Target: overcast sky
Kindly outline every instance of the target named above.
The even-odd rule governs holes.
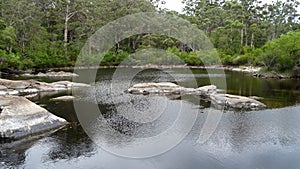
[[[165,0],[166,2],[165,7],[171,10],[174,10],[180,13],[182,13],[183,5],[181,2],[183,1],[181,0]],[[262,0],[262,2],[272,2],[272,0]],[[298,11],[300,11],[300,5],[298,8]]]
[[[173,10],[181,13],[182,11],[183,6],[182,2],[181,4],[182,0],[165,0],[166,2],[165,7],[171,10]]]

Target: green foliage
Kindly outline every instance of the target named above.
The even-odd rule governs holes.
[[[143,0],[129,1],[93,0],[89,1],[83,0],[66,1],[56,0],[33,1],[25,0],[2,0],[0,4],[0,50],[5,52],[1,57],[9,58],[0,67],[10,67],[18,69],[24,69],[32,67],[48,67],[73,66],[81,49],[89,36],[90,36],[97,30],[109,22],[124,16],[135,13],[155,11],[154,5],[163,2],[159,0],[153,1]],[[117,49],[117,53],[109,53],[105,59],[103,64],[109,64],[116,65],[127,55],[127,51],[120,51],[126,44],[122,44],[121,48]],[[94,62],[97,57],[93,60],[92,58],[84,62],[90,63]]]
[[[234,65],[233,61],[234,57],[234,56],[226,54],[225,52],[219,52],[220,60],[221,58],[221,63],[224,65]]]
[[[6,27],[2,30],[0,30],[0,47],[3,49],[7,50],[7,52],[12,52],[13,48],[13,47],[16,43],[16,38],[15,31],[14,27],[10,26]]]
[[[105,65],[106,66],[110,65],[115,66],[120,64],[125,58],[129,56],[129,54],[125,51],[119,50],[117,53],[113,52],[110,51],[105,54],[102,61],[101,60],[101,65]]]
[[[280,1],[265,4],[258,0],[245,1],[231,0],[221,1],[199,0],[182,0],[185,4],[185,14],[179,14],[175,12],[160,10],[160,12],[182,17],[188,20],[200,29],[204,31],[218,51],[206,51],[194,52],[186,45],[171,37],[144,33],[133,36],[116,43],[116,47],[105,54],[91,56],[84,60],[78,61],[83,65],[93,65],[103,58],[101,65],[118,65],[127,57],[145,49],[156,48],[164,50],[168,53],[172,54],[188,65],[207,65],[218,64],[218,58],[224,65],[264,65],[268,70],[281,71],[289,71],[299,62],[300,50],[300,32],[290,32],[300,29],[300,25],[298,20],[299,14],[296,8],[300,2],[293,0],[284,2]],[[5,58],[1,63],[1,68],[10,67],[17,69],[25,69],[35,67],[50,67],[73,66],[81,49],[88,38],[100,28],[111,21],[130,14],[141,12],[154,12],[165,1],[161,0],[137,0],[133,1],[103,0],[76,0],[72,1],[50,0],[37,1],[21,0],[2,0],[0,4],[0,57]],[[170,55],[164,54],[159,57],[146,54],[147,58],[146,63],[169,64],[178,64],[178,60]],[[132,56],[132,63],[139,59]]]
[[[197,53],[193,52],[181,52],[178,48],[172,47],[173,48],[168,48],[167,51],[179,57],[183,63],[186,63],[188,65],[202,65],[202,62],[199,56],[197,56]]]
[[[172,48],[168,48],[167,51],[178,56],[182,61],[188,65],[200,66],[205,65],[213,65],[218,64],[220,63],[219,56],[218,52],[215,50],[207,51],[203,50],[196,52],[182,52],[178,49],[174,47]]]
[[[263,52],[259,60],[268,70],[283,71],[290,70],[299,62],[300,58],[300,32],[290,32],[284,35],[283,35],[279,38],[267,43],[263,48],[262,47]]]

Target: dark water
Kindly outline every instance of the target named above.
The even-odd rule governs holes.
[[[177,99],[172,99],[164,97],[134,96],[124,93],[125,82],[129,80],[131,84],[141,82],[180,81],[181,85],[189,87],[191,75],[179,69],[168,69],[164,71],[153,70],[146,70],[138,73],[132,80],[125,76],[118,77],[114,84],[111,80],[115,69],[99,69],[97,75],[97,81],[93,88],[79,92],[80,97],[79,102],[87,106],[98,105],[99,109],[110,126],[116,131],[130,137],[141,138],[157,135],[173,124],[177,114],[178,105],[188,105],[190,109],[184,109],[187,114],[195,111],[199,111],[196,121],[191,131],[181,143],[169,151],[155,157],[139,159],[126,158],[114,155],[100,148],[86,133],[78,122],[82,114],[75,114],[73,102],[50,102],[50,98],[72,93],[62,93],[38,98],[35,102],[57,115],[66,119],[72,123],[60,130],[40,136],[16,142],[0,144],[0,168],[92,168],[115,169],[126,168],[130,169],[137,168],[179,169],[194,168],[300,168],[300,82],[296,80],[288,80],[260,79],[238,72],[226,72],[226,76],[216,73],[210,77],[217,81],[226,77],[227,93],[249,96],[261,97],[260,101],[268,106],[267,110],[241,112],[237,111],[225,111],[216,130],[210,138],[203,144],[196,143],[202,127],[210,110],[209,104],[192,97]],[[123,144],[134,144],[135,140],[125,140],[115,135],[108,136],[107,130],[101,130],[100,124],[99,135],[105,135],[105,139],[112,146],[119,146]],[[200,69],[192,69],[198,86],[207,85],[212,83],[205,71]],[[90,81],[91,70],[82,70],[78,81],[85,82]],[[86,111],[90,118],[91,124],[97,123],[96,112]],[[165,108],[162,115],[156,116],[161,109],[167,102],[170,108]],[[144,119],[133,119],[140,116]],[[147,120],[143,124],[140,120]],[[124,69],[124,73],[129,70]]]

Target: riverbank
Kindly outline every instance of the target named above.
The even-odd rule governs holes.
[[[226,70],[235,71],[252,73],[259,72],[261,69],[261,67],[245,66],[226,66],[220,65],[202,66],[198,66],[178,65],[157,65],[147,64],[149,65],[131,66],[124,65],[114,66],[83,66],[69,67],[65,67],[46,69],[36,69],[39,71],[60,71],[64,70],[68,71],[73,70],[92,69],[100,69],[111,68],[115,69],[120,68],[135,68],[144,69],[148,68],[161,69],[183,68],[198,69],[207,69]]]
[[[266,71],[263,67],[245,66],[225,66],[221,65],[201,66],[176,65],[156,65],[148,64],[150,65],[132,66],[125,65],[113,66],[82,66],[70,67],[46,68],[32,69],[21,71],[15,70],[11,70],[4,72],[0,72],[0,75],[10,76],[25,77],[41,77],[72,78],[78,75],[70,73],[75,70],[92,69],[110,69],[125,68],[148,69],[172,69],[176,68],[197,69],[204,69],[219,70],[234,71],[246,73],[251,74],[255,77],[259,78],[272,79],[299,79],[299,76],[292,76],[291,73],[280,73],[272,71]]]
[[[253,73],[253,76],[258,78],[269,79],[283,79],[281,80],[288,79],[300,79],[300,75],[292,72],[284,72],[284,73],[273,71],[268,71],[264,69],[261,69],[260,71]]]

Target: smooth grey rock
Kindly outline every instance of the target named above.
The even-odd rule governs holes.
[[[62,81],[51,83],[41,82],[34,80],[13,80],[1,79],[0,77],[0,85],[7,87],[9,89],[5,91],[7,93],[1,92],[0,95],[10,94],[8,95],[12,95],[25,94],[30,94],[34,93],[45,92],[66,91],[69,90],[73,88],[85,87],[89,87],[90,85],[78,83],[67,81]],[[11,93],[8,90],[12,90],[15,92]]]
[[[77,88],[86,87],[90,87],[90,85],[86,84],[73,82],[67,81],[57,81],[59,82],[54,82],[50,84],[57,88],[63,88],[61,87],[68,88]]]
[[[4,90],[4,91],[8,89],[6,86],[0,85],[0,91]]]
[[[247,97],[234,95],[226,94],[212,94],[211,96],[210,94],[210,99],[213,104],[222,105],[226,106],[225,107],[225,108],[244,109],[252,109],[250,110],[261,109],[266,108],[266,105],[254,99]]]
[[[137,84],[127,90],[129,93],[140,94],[168,94],[175,93],[179,92],[180,93],[183,88],[173,83],[166,82],[162,82],[160,83],[143,83]]]
[[[212,85],[200,87],[195,89],[193,88],[185,88],[170,82],[164,82],[162,83],[144,83],[136,84],[131,87],[126,91],[132,94],[141,94],[146,95],[151,94],[166,95],[170,96],[170,95],[178,97],[184,95],[191,95],[200,96],[201,98],[209,101],[218,108],[222,108],[245,109],[262,109],[266,107],[264,104],[252,98],[240,96],[218,93],[219,91],[216,86]]]
[[[20,81],[16,80],[16,81],[4,79],[0,79],[0,85],[4,86],[9,89],[24,89],[30,86],[30,83],[27,81]]]
[[[143,95],[152,94],[172,95],[193,95],[206,96],[217,92],[217,90],[216,86],[213,85],[201,87],[196,89],[192,88],[185,88],[180,86],[173,83],[167,82],[162,82],[158,83],[142,83],[134,85],[126,91],[132,94],[145,94]]]
[[[10,95],[18,95],[19,93],[19,91],[15,90],[9,90],[7,94]]]
[[[21,76],[26,77],[39,77],[54,78],[71,78],[78,77],[80,76],[76,74],[71,72],[63,72],[65,71],[54,72],[50,71],[52,72],[42,73],[41,72],[37,74],[29,74],[29,73],[21,75]]]
[[[28,94],[24,96],[24,97],[28,99],[32,99],[38,97],[40,95],[37,93],[33,93],[35,94]]]
[[[209,96],[209,95],[216,94],[217,92],[217,87],[214,85],[208,85],[210,86],[205,86],[197,88],[196,91],[201,93],[200,94],[200,95],[204,95]]]
[[[0,138],[13,139],[17,139],[31,135],[58,128],[64,126],[67,122],[67,121],[54,115],[50,113],[45,109],[39,106],[23,97],[15,96],[0,96],[0,105],[1,109],[0,118]]]
[[[3,95],[7,95],[9,93],[6,91],[0,91],[0,96]]]
[[[40,91],[38,89],[34,88],[28,88],[30,89],[25,89],[20,91],[20,93],[24,93],[28,94],[33,93],[37,93]]]
[[[60,97],[52,98],[51,101],[74,101],[72,100],[77,99],[73,96],[62,96]]]

